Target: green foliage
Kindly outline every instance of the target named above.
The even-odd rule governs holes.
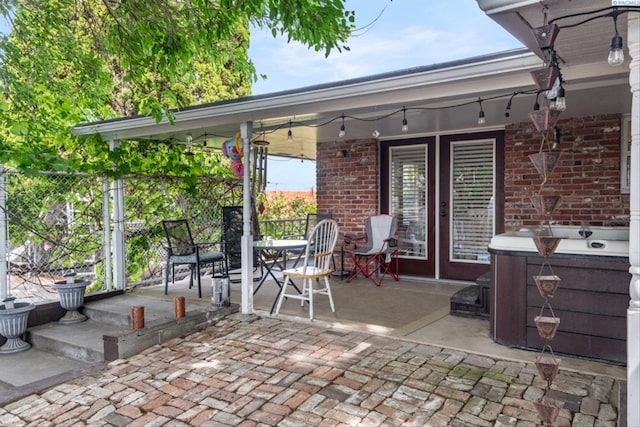
[[[189,2],[133,0],[124,1],[98,0],[66,0],[18,1],[0,0],[0,12],[12,19],[13,31],[0,39],[0,87],[5,95],[0,100],[0,163],[28,172],[42,170],[108,173],[113,176],[160,171],[177,176],[193,177],[202,172],[213,175],[224,174],[228,168],[219,166],[219,160],[204,153],[190,160],[186,167],[180,154],[164,147],[141,142],[110,152],[106,143],[98,137],[71,137],[70,128],[79,123],[110,119],[124,115],[150,115],[159,120],[171,117],[171,110],[188,105],[234,98],[249,95],[251,84],[256,78],[255,68],[247,55],[249,23],[301,42],[326,54],[335,49],[342,50],[353,26],[353,12],[344,10],[343,0],[223,0],[219,1],[193,0]]]
[[[272,192],[266,197],[262,196],[260,202],[264,207],[263,211],[260,215],[260,220],[289,219],[305,218],[307,213],[316,213],[316,202],[315,197],[311,198],[303,197],[289,197],[286,192]]]

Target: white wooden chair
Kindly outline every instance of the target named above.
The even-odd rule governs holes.
[[[279,293],[276,309],[274,314],[278,315],[284,298],[290,298],[300,300],[302,306],[306,300],[309,304],[309,318],[313,321],[313,300],[314,294],[328,295],[331,309],[335,313],[335,308],[331,292],[329,279],[332,272],[330,265],[338,236],[339,229],[335,220],[325,219],[318,223],[307,237],[307,243],[302,266],[285,270],[283,273],[285,280]],[[292,279],[303,279],[302,289],[299,294],[293,285]],[[323,279],[325,286],[314,289],[314,283],[319,284],[319,279]],[[289,294],[289,287],[293,288]]]

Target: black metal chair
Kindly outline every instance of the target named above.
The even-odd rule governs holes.
[[[206,248],[216,247],[216,243],[194,243],[188,221],[185,219],[177,220],[163,220],[162,223],[168,243],[167,252],[168,252],[165,273],[165,294],[168,294],[169,271],[171,270],[173,283],[175,280],[175,265],[190,265],[190,281],[189,288],[193,287],[193,278],[195,273],[198,289],[199,298],[202,298],[202,292],[200,272],[201,265],[212,264],[212,277],[215,273],[215,268],[216,264],[220,264],[219,270],[222,275],[227,275],[225,254],[221,251],[206,251]]]
[[[226,270],[229,274],[233,270],[237,270],[241,268],[241,244],[243,232],[243,206],[227,206],[222,208],[223,227],[222,240],[222,250],[225,255]],[[253,269],[255,269],[259,266],[257,253],[254,251]],[[234,278],[229,281],[236,283],[240,282],[241,278]],[[260,280],[260,277],[253,279]],[[261,237],[257,234],[256,238]]]

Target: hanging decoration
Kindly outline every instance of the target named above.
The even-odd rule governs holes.
[[[562,87],[562,78],[553,44],[558,32],[557,26],[547,26],[546,9],[543,9],[545,25],[539,29],[534,29],[533,33],[544,53],[546,67],[530,73],[537,89],[534,111],[528,114],[537,131],[541,133],[541,141],[538,152],[529,156],[531,162],[542,178],[538,191],[529,196],[535,210],[542,218],[540,229],[533,239],[538,252],[543,258],[539,273],[532,276],[544,301],[539,314],[534,320],[540,338],[544,340],[541,353],[537,356],[534,363],[540,376],[546,384],[543,396],[533,404],[539,417],[545,425],[552,425],[565,403],[547,395],[558,372],[561,360],[554,355],[551,342],[555,337],[560,325],[560,318],[555,315],[551,305],[551,301],[560,283],[560,278],[554,274],[549,258],[554,253],[560,242],[560,238],[554,237],[551,226],[553,213],[560,201],[560,197],[545,189],[548,177],[555,167],[562,152],[554,150],[558,140],[551,144],[551,140],[558,137],[554,127],[562,111],[555,109],[556,99],[560,96],[559,91]],[[537,103],[542,93],[543,108]],[[564,89],[560,94],[564,96]]]
[[[240,131],[234,137],[223,142],[222,147],[221,146],[223,155],[231,160],[231,169],[234,175],[241,178],[244,174],[244,166],[242,161],[243,153],[241,145]]]

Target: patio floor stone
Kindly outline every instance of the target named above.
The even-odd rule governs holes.
[[[541,424],[532,402],[543,396],[545,384],[535,373],[535,366],[529,362],[516,362],[356,331],[336,331],[319,324],[266,317],[249,322],[230,316],[205,330],[152,347],[137,355],[110,363],[102,369],[16,401],[0,409],[0,425],[170,425],[296,426],[307,425],[398,425],[507,426]],[[548,394],[565,402],[555,425],[586,425],[615,426],[618,409],[609,400],[620,380],[565,371],[561,369]]]

